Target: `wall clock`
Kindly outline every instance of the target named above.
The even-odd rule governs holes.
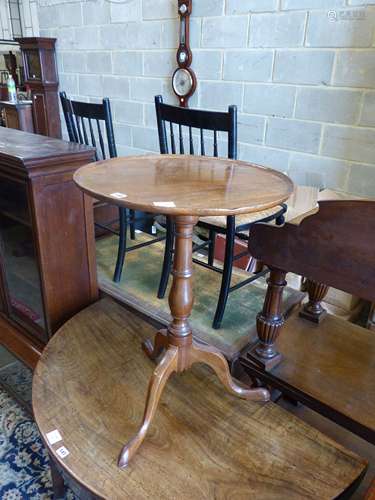
[[[196,75],[190,67],[192,62],[192,53],[190,47],[189,33],[190,21],[190,17],[192,10],[192,0],[178,0],[178,13],[180,17],[180,23],[179,46],[176,55],[178,67],[174,72],[172,78],[172,88],[179,100],[180,106],[187,107],[189,98],[194,94],[196,87]]]

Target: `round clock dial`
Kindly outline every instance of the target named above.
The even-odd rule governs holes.
[[[183,68],[179,68],[174,72],[172,83],[174,91],[178,97],[182,97],[188,95],[192,88],[194,83],[191,75],[188,70]]]

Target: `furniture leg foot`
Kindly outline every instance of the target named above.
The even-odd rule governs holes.
[[[304,286],[305,289],[308,293],[309,297],[309,301],[303,308],[298,315],[303,318],[318,324],[320,323],[322,319],[326,316],[327,312],[320,303],[323,301],[329,289],[327,285],[307,279]]]
[[[271,398],[268,390],[264,388],[251,389],[231,377],[227,361],[221,352],[211,346],[199,345],[195,342],[193,342],[191,357],[193,363],[201,362],[206,364],[212,368],[222,383],[227,389],[231,393],[244,399],[259,401],[267,401]]]
[[[118,466],[122,468],[126,467],[144,440],[149,427],[156,411],[159,400],[165,385],[171,375],[177,368],[178,348],[174,346],[169,346],[162,359],[154,371],[149,383],[144,414],[140,427],[137,433],[123,448],[120,454],[118,462]]]
[[[142,343],[142,347],[147,356],[152,360],[156,360],[168,346],[167,330],[162,330],[157,332],[154,338],[154,340],[148,339]]]
[[[261,344],[257,343],[247,352],[247,358],[255,364],[259,366],[264,370],[269,371],[276,367],[282,360],[282,355],[275,351],[275,354],[273,356],[267,357],[260,355],[258,351]]]

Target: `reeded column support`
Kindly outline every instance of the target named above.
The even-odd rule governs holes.
[[[256,326],[259,340],[248,353],[247,356],[256,363],[262,365],[263,368],[269,370],[279,364],[282,358],[281,354],[276,351],[275,343],[280,333],[284,323],[284,318],[281,312],[283,290],[287,283],[285,280],[286,272],[275,268],[271,268],[269,277],[267,281],[268,286],[262,311],[257,316]]]
[[[156,359],[162,356],[150,380],[143,419],[137,433],[122,449],[118,463],[119,467],[126,467],[142,443],[154,416],[163,390],[170,376],[174,372],[180,373],[189,368],[195,363],[205,363],[211,367],[227,390],[235,395],[248,400],[269,401],[269,392],[263,388],[251,389],[232,378],[227,361],[220,351],[210,346],[201,345],[194,341],[189,319],[193,304],[192,273],[192,238],[194,225],[198,222],[198,218],[190,216],[175,216],[175,249],[173,267],[173,281],[169,296],[169,303],[171,311],[172,319],[166,330],[159,331],[155,336],[154,343],[147,341],[143,344],[143,349],[151,359]]]
[[[308,292],[309,298],[308,303],[304,305],[303,309],[299,313],[300,316],[313,322],[318,323],[322,320],[327,313],[326,309],[322,308],[321,302],[325,297],[329,289],[327,285],[307,279],[304,288]]]

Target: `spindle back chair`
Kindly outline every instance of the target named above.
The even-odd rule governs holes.
[[[233,105],[228,107],[228,112],[216,112],[183,108],[165,104],[163,102],[162,96],[155,96],[156,112],[159,136],[160,153],[165,154],[177,154],[177,149],[180,154],[185,154],[184,132],[183,127],[187,127],[188,137],[188,148],[186,148],[186,154],[192,155],[197,154],[203,156],[207,155],[217,157],[219,156],[219,140],[218,136],[219,132],[227,133],[227,157],[231,159],[237,159],[237,107]],[[207,147],[207,131],[212,131],[212,155]],[[193,137],[193,129],[198,129],[199,133],[198,137]],[[178,133],[178,149],[176,146],[176,138],[175,133],[177,129]],[[198,139],[198,147],[194,145],[194,138]],[[168,136],[166,123],[168,123],[169,138]]]
[[[170,105],[163,103],[162,96],[155,96],[155,104],[160,150],[161,154],[194,154],[218,157],[224,155],[233,160],[237,159],[237,107],[233,105],[229,106],[227,112],[222,112],[190,109]],[[245,251],[235,255],[234,248],[236,236],[242,239],[248,240],[251,226],[256,222],[267,222],[275,219],[278,224],[284,223],[283,215],[287,209],[284,205],[260,213],[237,217],[233,216],[223,217],[204,217],[199,220],[198,225],[208,230],[208,239],[202,244],[194,245],[193,252],[208,247],[208,258],[207,263],[199,259],[192,259],[198,264],[222,274],[221,287],[216,310],[212,326],[216,329],[220,328],[224,313],[229,293],[238,289],[252,282],[269,271],[263,270],[255,273],[247,279],[231,287],[231,282],[233,262],[249,254]],[[174,237],[172,220],[167,216],[167,234],[163,265],[157,298],[164,298],[172,266]],[[223,268],[214,265],[215,244],[217,232],[226,235],[226,244]],[[212,143],[212,147],[207,146],[210,139]],[[226,145],[225,154],[223,147],[224,143]]]
[[[70,141],[82,144],[94,146],[96,153],[96,160],[102,160],[117,157],[117,151],[115,141],[110,104],[109,98],[104,98],[101,104],[93,103],[81,102],[68,99],[65,92],[61,92],[60,95],[61,102]]]
[[[94,146],[96,152],[95,157],[97,161],[117,157],[117,151],[114,133],[110,103],[109,98],[104,98],[102,103],[93,103],[81,102],[68,99],[65,92],[60,92],[60,98],[67,129],[70,141],[82,144]],[[149,241],[127,247],[127,227],[130,226],[130,238],[135,241],[135,228],[136,222],[144,221],[146,219],[153,219],[152,214],[146,214],[136,217],[134,210],[123,208],[119,208],[119,218],[106,224],[94,223],[100,228],[119,236],[119,241],[118,252],[113,280],[116,282],[120,281],[126,253],[165,239],[165,237],[155,238]],[[114,230],[113,225],[117,222],[119,225],[119,231]],[[100,202],[97,202],[96,206],[104,204]]]

